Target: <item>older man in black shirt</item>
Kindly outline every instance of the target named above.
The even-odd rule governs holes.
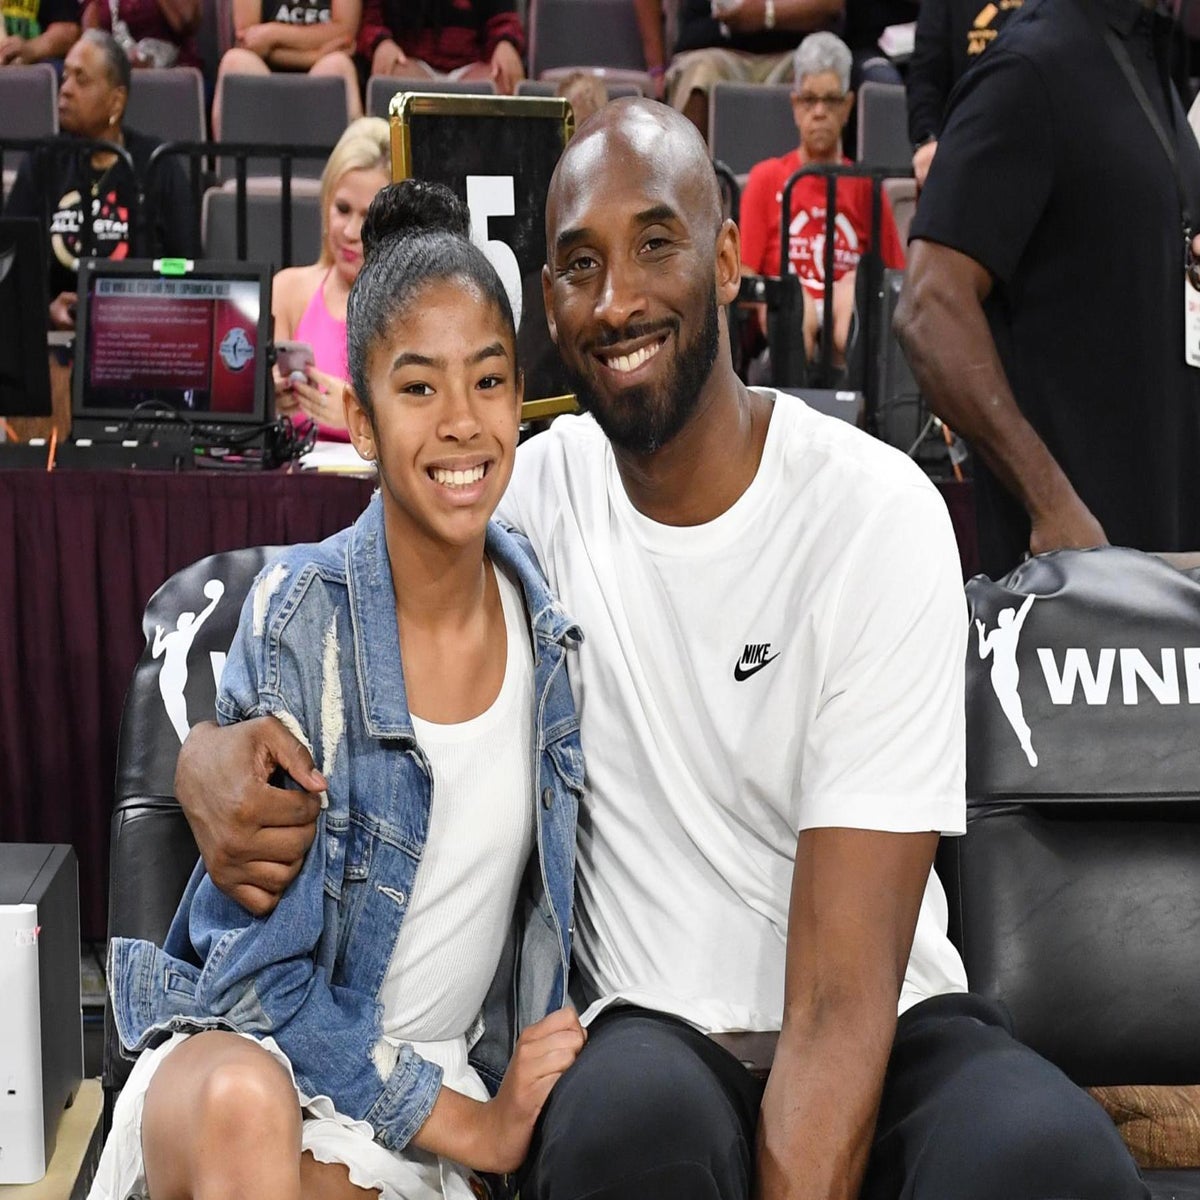
[[[964,77],[951,102],[951,110],[911,232],[914,245],[896,327],[929,402],[977,451],[976,492],[982,566],[993,577],[1015,566],[1025,552],[1116,543],[1157,551],[1200,549],[1200,371],[1185,364],[1185,254],[1200,222],[1200,152],[1166,74],[1168,21],[1133,0],[1029,0],[996,47]]]

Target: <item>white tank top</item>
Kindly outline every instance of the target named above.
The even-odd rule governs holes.
[[[496,569],[507,634],[507,661],[501,690],[490,707],[476,718],[447,726],[412,717],[415,735],[432,768],[432,797],[428,837],[380,996],[385,1037],[410,1042],[433,1042],[464,1037],[478,1016],[497,967],[534,837],[533,737],[533,655],[525,608],[517,585]]]

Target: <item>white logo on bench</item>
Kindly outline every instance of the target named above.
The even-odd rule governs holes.
[[[219,579],[211,579],[204,584],[203,593],[210,603],[198,614],[188,610],[179,615],[174,632],[166,633],[162,625],[157,625],[151,651],[153,658],[164,657],[159,673],[159,688],[167,714],[182,744],[189,732],[185,692],[188,676],[187,660],[193,642],[201,627],[212,613],[224,594],[225,586]],[[226,656],[224,652],[209,652],[215,681],[218,685]]]

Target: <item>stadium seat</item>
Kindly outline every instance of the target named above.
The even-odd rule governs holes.
[[[321,253],[321,218],[318,196],[309,194],[292,196],[292,249],[290,260],[285,262],[281,216],[282,198],[279,194],[247,193],[247,252],[243,257],[248,261],[269,263],[274,271],[284,266],[315,262]],[[212,188],[204,194],[202,206],[202,241],[205,258],[228,261],[237,260],[236,215],[236,194],[226,189]]]
[[[110,839],[108,935],[147,938],[161,944],[197,857],[196,845],[174,795],[174,770],[187,724],[213,718],[219,669],[237,628],[242,602],[258,571],[279,551],[271,547],[228,551],[201,560],[170,577],[149,600],[142,622],[147,641],[127,694],[122,716]],[[156,629],[176,630],[185,611],[200,621],[184,660],[180,690],[169,690],[161,676],[167,657],[153,654]],[[107,1128],[113,1100],[127,1078],[132,1063],[122,1053],[109,1006],[106,1002],[102,1081],[105,1093]],[[168,692],[179,706],[168,712]]]
[[[401,91],[478,95],[496,95],[495,84],[490,80],[414,80],[400,79],[388,76],[372,76],[368,81],[366,95],[366,115],[384,118],[388,117],[388,107],[393,96]]]
[[[57,107],[57,79],[52,66],[43,63],[29,66],[7,67],[0,71],[0,138],[36,138],[52,136],[58,132]],[[11,184],[22,156],[11,152],[3,156],[3,185],[6,194]]]
[[[915,212],[917,197],[917,186],[914,178],[891,178],[884,181],[883,188],[891,206],[901,246],[907,246],[909,228]]]
[[[1120,548],[1050,553],[1027,561],[998,583],[979,576],[966,586],[971,627],[966,662],[967,834],[942,840],[937,866],[949,899],[951,935],[961,950],[973,990],[1007,1006],[1017,1036],[1098,1097],[1143,1165],[1154,1198],[1200,1196],[1200,1041],[1196,1034],[1196,996],[1200,994],[1200,621],[1200,582],[1153,556]]]
[[[613,67],[570,66],[549,69],[541,73],[539,80],[557,84],[562,80],[580,71],[595,76],[605,85],[611,99],[619,95],[628,95],[639,94],[645,96],[654,96],[654,80],[646,71]],[[620,91],[614,89],[626,89]]]
[[[125,122],[136,131],[153,136],[162,141],[201,142],[207,138],[203,81],[201,74],[195,67],[176,67],[162,69],[144,68],[133,72]]]
[[[709,144],[713,158],[725,164],[742,181],[756,163],[766,159],[780,156],[796,148],[799,140],[790,98],[791,88],[786,85],[742,84],[717,82],[712,89],[709,114]]]
[[[290,144],[326,146],[332,148],[348,124],[346,85],[340,78],[293,74],[252,75],[230,74],[220,80],[222,122],[221,141],[236,143]],[[248,174],[277,178],[280,170],[278,158],[249,159]],[[327,155],[295,161],[294,170],[297,176],[319,178]],[[219,174],[224,179],[233,178],[233,161],[227,157],[220,160]]]
[[[538,80],[522,80],[517,84],[516,94],[520,96],[532,96],[551,97],[555,96],[558,83],[555,78],[545,78]],[[649,93],[636,82],[605,82],[605,89],[609,100],[632,96],[642,96]]]
[[[204,0],[201,6],[201,21],[196,40],[204,77],[208,80],[216,80],[220,60],[224,53],[235,44],[232,0]]]
[[[530,0],[527,27],[529,31],[528,59],[530,77],[536,79],[555,68],[608,67],[643,72],[646,66],[637,22],[634,0]]]
[[[912,150],[908,137],[906,95],[903,85],[865,82],[859,90],[857,101],[857,160],[861,165],[910,169]]]

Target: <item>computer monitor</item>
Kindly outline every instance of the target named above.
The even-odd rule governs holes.
[[[46,417],[52,413],[47,342],[48,300],[46,251],[43,228],[35,219],[0,218],[0,417]]]
[[[103,436],[106,428],[118,433],[126,422],[181,418],[209,427],[250,428],[268,421],[267,353],[271,335],[271,276],[267,264],[166,260],[87,260],[81,262],[72,409],[75,436]]]

